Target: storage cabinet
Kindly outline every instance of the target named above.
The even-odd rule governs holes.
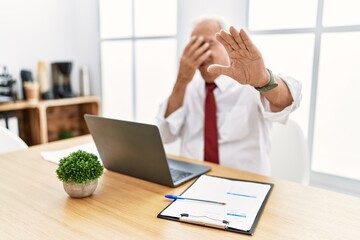
[[[90,114],[99,115],[100,111],[100,99],[95,96],[91,96],[87,97],[81,97],[40,101],[36,103],[30,103],[25,101],[21,101],[14,103],[4,103],[0,104],[0,112],[7,112],[7,113],[17,117],[19,126],[19,135],[29,146],[58,140],[62,138],[84,135],[89,133],[83,115],[87,113]]]

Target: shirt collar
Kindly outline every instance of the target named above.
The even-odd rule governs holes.
[[[233,86],[239,84],[236,81],[229,77],[224,75],[220,75],[219,77],[214,80],[216,81],[214,81],[220,91],[223,92],[227,90],[228,88],[232,88]]]

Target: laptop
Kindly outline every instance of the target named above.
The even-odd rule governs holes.
[[[211,170],[210,167],[197,164],[180,161],[172,159],[167,159],[158,128],[158,126],[134,122],[106,118],[88,114],[85,114],[84,117],[89,130],[93,138],[104,166],[108,170],[138,178],[163,185],[172,187],[176,187]]]

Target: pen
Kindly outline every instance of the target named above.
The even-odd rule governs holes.
[[[225,229],[228,228],[229,224],[229,221],[225,220],[220,220],[205,216],[192,216],[186,213],[182,213],[180,216],[179,220],[182,222],[186,222],[206,226],[217,228]]]
[[[187,198],[179,196],[171,195],[165,195],[166,198],[177,200],[177,199],[182,200],[186,200],[197,201],[209,203],[224,205],[225,205],[227,204],[223,202],[219,202],[206,200],[201,199]]]

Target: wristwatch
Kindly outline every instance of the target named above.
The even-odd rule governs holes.
[[[271,70],[267,69],[267,72],[268,70],[270,76],[270,80],[268,84],[262,87],[256,87],[254,88],[260,92],[265,92],[270,90],[278,86],[278,83],[277,83]]]

